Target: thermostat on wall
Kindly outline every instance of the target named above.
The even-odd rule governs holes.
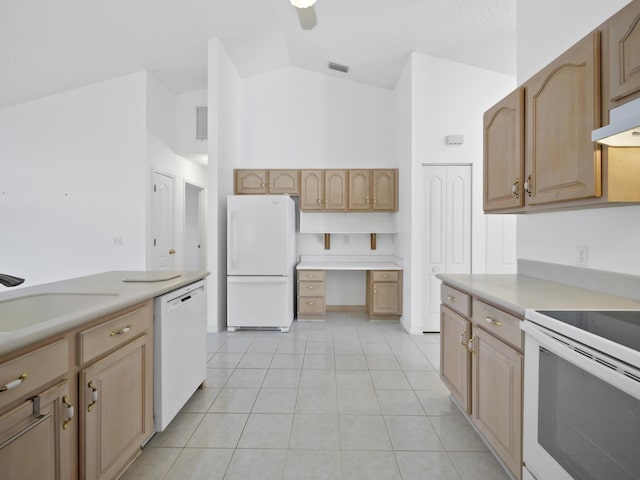
[[[448,145],[460,145],[464,143],[464,135],[449,135],[445,137],[445,143]]]

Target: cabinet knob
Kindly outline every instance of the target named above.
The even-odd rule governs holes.
[[[67,395],[64,395],[61,401],[65,408],[66,418],[63,422],[62,427],[65,431],[69,426],[75,413],[74,405],[70,403]]]
[[[90,413],[92,411],[98,399],[98,391],[97,389],[93,384],[91,379],[86,386],[91,390],[90,394],[91,402],[87,407],[87,409]]]
[[[175,254],[176,253],[175,249],[171,248],[173,249],[170,249],[168,253],[171,255]]]
[[[321,204],[322,203],[320,198],[317,199],[317,204]]]
[[[518,200],[520,195],[519,192],[519,179],[516,179],[512,185],[512,192],[514,196],[515,196]]]

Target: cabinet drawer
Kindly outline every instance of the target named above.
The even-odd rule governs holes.
[[[502,340],[521,350],[523,349],[523,335],[520,326],[520,319],[517,317],[502,311],[479,300],[473,299],[473,321],[484,329],[492,333]]]
[[[443,284],[441,288],[441,303],[448,306],[462,315],[469,317],[471,313],[471,296],[447,285]]]
[[[319,270],[300,270],[298,273],[298,281],[325,281],[325,271]]]
[[[44,385],[64,375],[69,369],[69,350],[68,341],[66,338],[16,358],[5,363],[0,366],[0,390],[5,389],[0,392],[0,409],[11,402],[28,394],[35,393]]]
[[[325,301],[324,297],[298,297],[298,314],[325,314]]]
[[[374,282],[386,282],[384,281],[393,282],[397,282],[399,278],[399,271],[372,271],[372,277]]]
[[[80,332],[80,364],[84,364],[100,356],[105,353],[126,343],[152,327],[152,312],[150,303],[137,309],[116,317],[106,322],[84,331]]]
[[[298,296],[325,296],[325,282],[319,281],[314,282],[308,281],[301,282],[300,281],[298,285]]]

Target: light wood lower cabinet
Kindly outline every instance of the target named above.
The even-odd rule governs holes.
[[[153,432],[153,302],[149,301],[95,320],[54,338],[0,357],[0,478],[10,480],[87,480],[100,479],[109,480],[117,478],[140,451]]]
[[[152,385],[150,381],[153,375],[150,336],[145,334],[80,372],[80,382],[81,428],[80,437],[82,477],[88,480],[95,479],[115,478],[139,451],[143,443],[152,433],[153,428],[152,405]]]
[[[326,313],[325,296],[325,272],[318,270],[300,270],[298,273],[297,317],[301,319],[319,319],[324,317]]]
[[[397,319],[402,313],[402,271],[367,271],[367,291],[366,302],[367,310],[370,319]]]
[[[522,419],[523,357],[521,335],[518,326],[521,319],[484,302],[477,298],[472,298],[472,305],[468,314],[464,316],[455,312],[446,305],[441,305],[441,359],[440,376],[455,400],[503,463],[518,480],[522,479]],[[471,299],[472,293],[462,292],[443,284],[443,296],[453,297],[455,292]]]
[[[76,420],[67,406],[75,406],[69,402],[70,388],[68,380],[63,382],[35,396],[0,417],[0,477],[4,480],[67,480],[76,477],[76,466],[73,455],[77,430],[70,425]],[[34,406],[37,401],[40,407],[35,411]]]

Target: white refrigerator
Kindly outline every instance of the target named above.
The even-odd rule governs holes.
[[[294,272],[296,260],[295,245],[295,203],[288,195],[232,195],[228,197],[227,212],[227,331],[234,331],[239,328],[277,328],[284,332],[288,332],[294,318]]]

